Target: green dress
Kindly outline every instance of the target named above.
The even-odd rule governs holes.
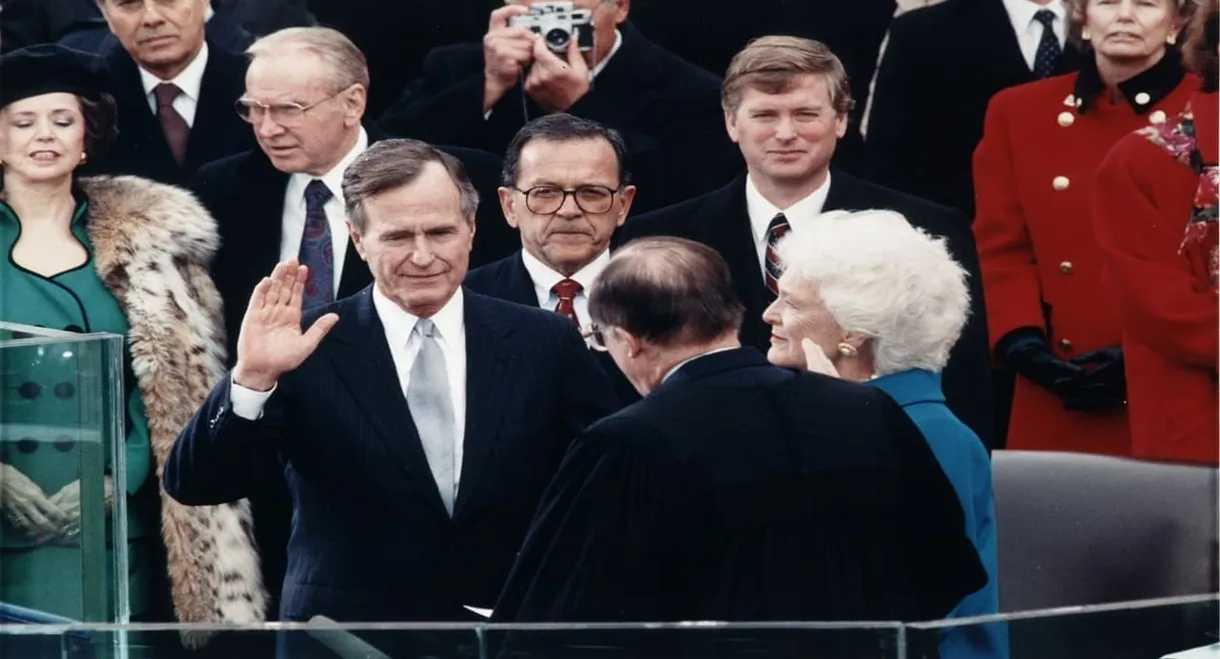
[[[80,366],[70,349],[20,348],[0,352],[0,383],[5,389],[0,410],[0,461],[24,473],[49,496],[79,478],[80,460],[77,438],[81,402],[76,395]],[[82,197],[72,220],[72,232],[90,254],[85,264],[48,278],[16,265],[11,254],[22,229],[12,208],[0,201],[0,320],[74,332],[107,332],[126,336],[130,326],[120,306],[100,279],[93,265],[93,248],[87,236],[88,204]],[[82,618],[80,548],[69,540],[39,545],[0,515],[0,601],[76,619]],[[129,598],[133,618],[144,612],[148,604],[151,573],[159,547],[159,510],[155,493],[148,497],[152,467],[148,428],[142,395],[130,371],[130,353],[126,354],[124,379],[128,512]],[[113,608],[113,548],[108,546],[107,580]]]

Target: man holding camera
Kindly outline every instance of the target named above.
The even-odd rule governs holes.
[[[688,198],[730,180],[740,166],[740,157],[725,136],[719,105],[719,78],[650,42],[627,22],[631,0],[575,0],[571,2],[518,1],[492,11],[483,44],[456,44],[436,48],[427,55],[420,73],[379,120],[384,131],[437,143],[461,145],[502,153],[518,130],[531,119],[559,111],[599,122],[624,134],[630,162],[641,186],[635,207],[654,207]]]

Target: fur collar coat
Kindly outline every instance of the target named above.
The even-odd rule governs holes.
[[[80,178],[79,184],[89,201],[88,233],[94,249],[94,262],[100,276],[125,313],[130,326],[129,343],[133,370],[146,403],[151,444],[158,483],[175,440],[226,371],[221,299],[208,274],[208,266],[220,243],[214,219],[189,192],[145,179],[128,176]],[[258,624],[265,620],[268,596],[262,582],[249,502],[245,500],[217,506],[183,506],[161,491],[161,527],[177,620],[186,623]],[[185,644],[196,647],[205,643],[208,635],[183,635]]]

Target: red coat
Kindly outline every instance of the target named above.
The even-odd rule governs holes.
[[[1196,205],[1214,217],[1216,167],[1220,148],[1218,94],[1195,94],[1190,103],[1197,146],[1207,180],[1190,164],[1190,140],[1179,119],[1172,119],[1156,131],[1145,131],[1127,136],[1116,145],[1099,168],[1094,197],[1094,221],[1105,264],[1105,281],[1111,289],[1122,324],[1133,452],[1137,457],[1217,463],[1220,440],[1220,394],[1216,378],[1220,360],[1220,315],[1215,276],[1216,222],[1190,223],[1194,239],[1187,239],[1187,229]],[[1179,159],[1165,147],[1175,148]]]
[[[1121,85],[1124,96],[1112,102],[1091,60],[1079,73],[1050,78],[1004,90],[992,98],[986,117],[983,137],[973,157],[977,213],[973,226],[979,251],[991,346],[1017,328],[1034,327],[1045,331],[1056,354],[1065,359],[1122,343],[1117,314],[1100,281],[1101,259],[1091,220],[1094,176],[1103,157],[1118,140],[1141,127],[1177,116],[1199,81],[1183,72],[1177,55],[1167,54],[1158,64]],[[1129,455],[1131,448],[1126,409],[1066,412],[1060,398],[1023,377],[1017,379],[1006,447]]]

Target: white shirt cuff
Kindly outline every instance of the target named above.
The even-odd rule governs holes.
[[[274,385],[271,390],[264,392],[257,391],[243,387],[232,380],[230,375],[230,405],[234,414],[248,420],[255,421],[261,418],[265,404],[278,387],[278,383]]]

